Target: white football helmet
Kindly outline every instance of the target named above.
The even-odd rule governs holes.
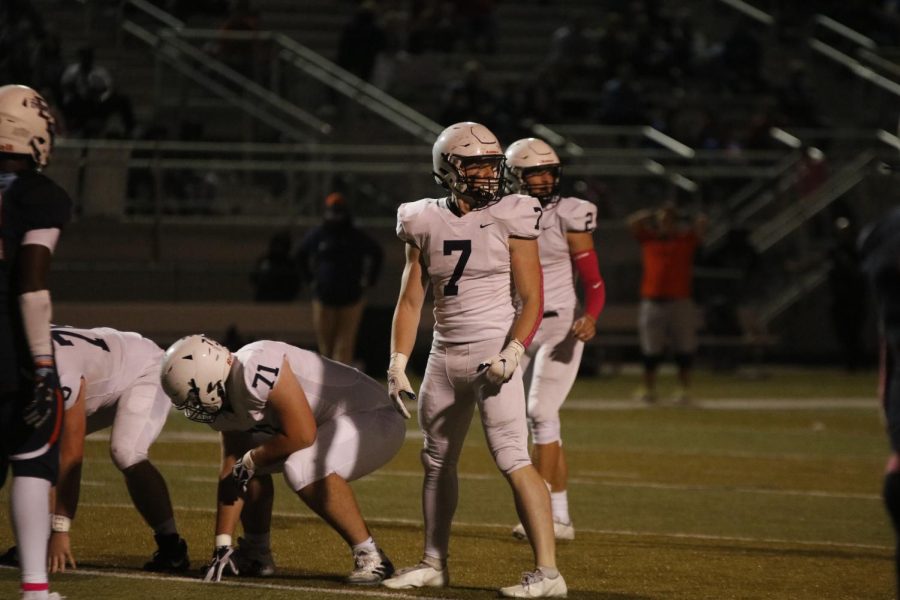
[[[559,186],[561,171],[560,161],[555,151],[545,141],[535,138],[524,138],[516,141],[507,148],[506,155],[506,185],[511,192],[529,195],[538,199],[544,207],[559,200]],[[548,171],[552,176],[552,183],[540,185],[529,184],[526,179],[527,175],[541,171]]]
[[[484,208],[500,199],[504,157],[501,146],[495,135],[484,126],[473,122],[462,122],[449,126],[439,136],[432,148],[433,170],[436,181],[451,192],[466,199],[475,210]],[[489,166],[494,174],[489,177],[481,176],[466,176],[466,170],[476,165]]]
[[[49,110],[49,106],[42,96],[29,87],[20,85],[5,85],[0,88],[0,153],[28,155],[40,169],[47,165],[52,152],[56,129],[55,121]]]
[[[216,342],[202,335],[192,335],[180,339],[168,348],[164,356],[161,373],[161,383],[164,390],[176,408],[184,413],[191,420],[204,423],[212,423],[221,410],[226,399],[226,384],[234,358],[228,349]]]

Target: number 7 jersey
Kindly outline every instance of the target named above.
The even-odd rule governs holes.
[[[537,239],[541,231],[542,208],[536,198],[512,193],[486,208],[458,216],[448,206],[448,198],[419,200],[401,205],[398,210],[397,234],[400,239],[418,248],[433,291],[435,324],[434,339],[446,343],[468,343],[507,337],[515,315],[513,283],[511,273],[509,238]]]

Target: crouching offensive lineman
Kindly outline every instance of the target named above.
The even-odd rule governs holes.
[[[166,421],[171,404],[159,384],[159,370],[164,351],[153,342],[135,333],[105,328],[83,329],[53,327],[52,335],[66,412],[65,422],[60,443],[60,470],[49,547],[50,572],[64,571],[67,562],[74,567],[75,563],[70,544],[69,529],[76,512],[79,497],[85,435],[111,427],[109,452],[114,464],[123,473],[133,504],[153,531],[158,548],[143,569],[156,572],[182,572],[190,568],[186,543],[178,534],[166,481],[148,458],[149,447],[158,437]]]
[[[269,545],[272,498],[271,473],[281,471],[287,483],[310,508],[327,522],[350,545],[355,565],[346,582],[356,584],[377,584],[394,572],[393,565],[371,536],[348,482],[367,475],[387,463],[399,450],[405,438],[405,422],[380,384],[355,369],[298,348],[277,341],[259,341],[245,346],[233,354],[213,340],[196,334],[177,341],[166,352],[162,370],[162,385],[175,406],[191,420],[206,423],[221,433],[223,455],[219,479],[215,543],[212,559],[205,571],[205,581],[219,581],[223,574],[247,575],[236,558],[232,538],[239,516],[242,520],[248,552],[256,555],[253,574],[268,575],[273,570]]]

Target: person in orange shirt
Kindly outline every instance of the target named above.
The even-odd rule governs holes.
[[[690,225],[679,224],[676,204],[667,201],[655,210],[644,209],[634,213],[627,218],[628,227],[641,246],[643,273],[640,293],[641,297],[638,325],[644,370],[643,384],[637,395],[643,402],[656,402],[656,371],[662,360],[667,338],[670,342],[678,368],[680,385],[675,395],[676,402],[685,403],[689,401],[690,373],[697,344],[696,335],[697,310],[692,299],[693,267],[694,256],[705,234],[708,222],[706,215],[698,214]]]

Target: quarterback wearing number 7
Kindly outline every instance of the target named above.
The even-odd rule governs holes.
[[[223,575],[271,575],[274,570],[269,543],[272,501],[272,472],[282,472],[289,487],[342,537],[351,549],[355,567],[345,581],[352,584],[377,584],[395,571],[385,553],[377,546],[361,514],[349,482],[369,474],[394,458],[405,438],[405,422],[381,385],[356,369],[278,341],[253,342],[234,353],[207,337],[195,335],[180,339],[166,351],[161,374],[162,386],[174,405],[193,421],[205,423],[221,433],[223,452],[218,488],[215,545],[211,560],[205,569],[205,581],[220,581]],[[239,517],[244,525],[244,542],[236,549],[231,540]],[[238,558],[247,549],[254,558],[246,568]]]

